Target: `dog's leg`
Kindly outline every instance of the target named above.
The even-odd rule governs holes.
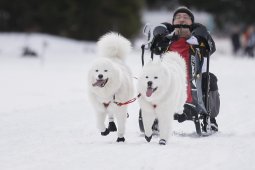
[[[110,132],[114,132],[117,131],[117,128],[115,124],[113,115],[112,114],[108,114],[109,124],[108,123],[108,128]]]
[[[155,119],[155,113],[154,115],[153,111],[143,111],[142,109],[142,116],[144,127],[145,133],[145,137],[148,143],[149,142],[150,142],[152,135],[152,126]]]
[[[109,134],[108,132],[107,134],[107,130],[109,130],[105,127],[105,123],[106,113],[104,112],[96,112],[97,116],[96,114],[97,120],[97,126],[102,135],[105,136]]]
[[[159,129],[160,137],[160,141],[164,140],[166,144],[167,139],[168,141],[171,126],[171,122],[172,116],[171,118],[170,113],[164,112],[160,112],[159,114],[158,112]]]
[[[113,115],[116,117],[117,123],[117,131],[118,137],[117,142],[124,142],[125,140],[124,136],[125,132],[125,127],[127,116],[127,109],[123,108],[122,109],[118,109],[118,112]]]

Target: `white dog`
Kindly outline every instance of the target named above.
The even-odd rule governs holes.
[[[127,117],[127,105],[119,106],[113,102],[125,102],[132,98],[134,89],[132,79],[132,75],[130,70],[125,64],[124,60],[127,56],[131,50],[131,43],[127,39],[120,35],[112,32],[105,35],[100,38],[97,44],[98,48],[98,53],[100,57],[92,66],[89,71],[88,78],[88,86],[89,96],[92,103],[96,112],[97,121],[97,125],[102,136],[108,135],[110,131],[118,131],[118,135],[117,142],[124,142],[125,124]],[[109,124],[107,129],[105,125],[105,120],[108,113],[109,120]],[[114,122],[115,117],[117,121],[117,130]]]
[[[183,106],[186,100],[187,96],[186,87],[187,87],[186,78],[186,67],[184,59],[176,52],[166,52],[162,57],[162,61],[152,61],[145,65],[139,78],[138,83],[138,92],[142,95],[139,99],[139,103],[142,111],[142,116],[144,127],[146,141],[150,142],[152,135],[152,125],[156,117],[158,119],[160,142],[159,140],[159,144],[165,145],[171,131],[171,122],[173,118],[173,114],[179,112],[183,110]]]

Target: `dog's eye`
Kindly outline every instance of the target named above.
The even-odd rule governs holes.
[[[108,70],[104,70],[104,72],[108,72]]]
[[[150,77],[147,76],[144,78],[148,79]]]
[[[100,70],[95,70],[97,72]]]
[[[156,77],[155,75],[154,79],[158,79],[157,75]]]

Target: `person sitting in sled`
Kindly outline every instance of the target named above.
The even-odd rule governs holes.
[[[187,7],[181,6],[175,10],[171,23],[163,23],[159,26],[154,28],[153,32],[154,38],[152,44],[150,48],[153,53],[160,55],[167,51],[174,51],[179,53],[184,59],[186,63],[187,69],[187,100],[182,114],[175,113],[174,118],[180,123],[189,120],[193,120],[198,119],[198,114],[208,113],[205,107],[204,100],[207,83],[203,83],[207,78],[207,74],[203,73],[206,69],[207,64],[206,59],[216,50],[214,41],[207,30],[206,27],[198,23],[194,23],[194,15]],[[220,103],[218,91],[217,80],[216,76],[210,72],[210,93],[209,97],[210,115],[211,130],[218,131],[218,125],[215,118],[218,115]]]

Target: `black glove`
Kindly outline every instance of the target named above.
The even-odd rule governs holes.
[[[157,35],[153,38],[152,43],[150,49],[154,54],[159,55],[160,55],[166,51],[169,45],[169,41],[171,41],[166,37],[164,36],[166,35],[159,35],[161,34]]]
[[[174,30],[174,26],[169,23],[166,22],[162,23],[162,24],[166,26],[169,33],[172,33]]]
[[[161,25],[156,26],[153,31],[153,36],[155,36],[159,34],[161,35],[165,35],[169,34],[174,31],[174,27],[169,23],[164,22],[166,23],[161,23]]]
[[[215,43],[210,34],[207,30],[207,28],[203,25],[199,23],[194,23],[192,26],[192,35],[196,37],[196,38],[201,41],[198,43],[203,42],[205,46],[208,51],[208,54],[206,56],[210,55],[216,51]]]
[[[154,54],[159,55],[160,55],[166,51],[169,45],[169,41],[170,41],[169,37],[165,37],[169,34],[174,30],[174,27],[169,23],[162,23],[162,24],[154,28],[153,32],[153,36],[154,36],[152,41],[150,49]]]
[[[168,33],[167,27],[166,26],[162,24],[163,25],[156,26],[153,30],[153,35],[154,37],[160,35],[167,35]]]

